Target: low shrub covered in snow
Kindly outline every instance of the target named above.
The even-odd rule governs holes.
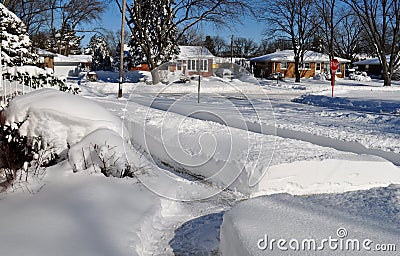
[[[122,177],[134,175],[134,168],[131,163],[137,162],[136,154],[126,142],[122,138],[119,134],[112,130],[104,128],[100,128],[87,135],[79,142],[71,147],[68,153],[69,157],[69,160],[75,171],[92,170],[95,172],[100,172],[107,176]]]
[[[133,175],[133,168],[129,162],[135,160],[135,155],[128,145],[124,145],[127,139],[123,137],[127,132],[121,120],[97,104],[87,99],[78,96],[52,89],[41,89],[13,99],[3,114],[3,127],[0,139],[2,150],[0,161],[8,163],[3,166],[13,170],[21,169],[24,164],[33,161],[30,165],[36,171],[60,155],[69,156],[75,171],[90,169],[100,172],[107,176],[115,176],[120,177]]]
[[[349,79],[358,81],[367,82],[371,81],[371,77],[368,76],[366,72],[359,72],[355,73],[350,73],[349,75]]]

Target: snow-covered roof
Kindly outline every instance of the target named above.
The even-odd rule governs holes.
[[[92,56],[90,55],[72,55],[66,56],[59,54],[57,54],[54,59],[54,62],[57,63],[63,62],[64,63],[68,62],[69,63],[88,63],[92,61]]]
[[[37,50],[37,54],[42,57],[51,56],[55,56],[57,55],[53,53],[43,49],[38,48]]]
[[[209,58],[214,58],[214,56],[206,47],[200,46],[179,46],[180,50],[180,54],[176,57],[179,59],[184,59],[196,57]]]
[[[265,55],[249,59],[252,61],[267,62],[280,62],[285,61],[290,62],[294,62],[294,54],[293,50],[281,50],[283,51],[279,51]],[[309,62],[329,62],[329,56],[325,54],[309,50],[305,52],[304,57],[304,61]],[[352,61],[346,59],[335,57],[340,63],[348,63]]]
[[[356,62],[355,61],[354,65],[381,65],[381,63],[378,57],[374,57],[376,58],[370,58]],[[390,55],[387,55],[386,58],[388,60],[390,60]]]

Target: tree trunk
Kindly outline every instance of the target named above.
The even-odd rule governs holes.
[[[387,64],[387,62],[386,55],[382,54],[381,59],[382,67],[384,82],[384,86],[391,86],[392,74],[391,70],[390,69]]]
[[[300,72],[299,68],[300,62],[300,58],[299,56],[295,56],[295,81],[296,83],[300,83]]]
[[[384,79],[384,86],[391,86],[392,74],[388,72],[386,74],[385,71],[383,75]]]
[[[155,85],[161,82],[160,76],[159,73],[159,69],[155,68],[157,69],[153,69],[151,72],[152,77],[152,81],[153,85]]]

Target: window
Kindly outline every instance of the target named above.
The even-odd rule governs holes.
[[[182,60],[178,60],[177,63],[177,70],[182,70],[182,64],[183,64]]]
[[[325,62],[324,65],[324,71],[326,72],[330,72],[330,63],[329,62]]]
[[[188,60],[188,70],[191,71],[208,71],[208,60],[206,59],[202,59],[200,60]]]
[[[321,71],[321,63],[319,62],[316,63],[316,69],[315,67],[316,71]]]
[[[288,64],[286,63],[288,62],[281,62],[281,66],[280,69],[282,70],[283,69],[287,69]]]
[[[300,69],[306,70],[310,70],[310,63],[308,62],[304,62],[300,67]]]

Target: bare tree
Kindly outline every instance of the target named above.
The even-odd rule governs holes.
[[[217,56],[224,56],[228,50],[229,47],[227,42],[222,37],[218,36],[215,36],[211,37],[213,41],[214,50],[214,54]]]
[[[291,41],[294,53],[295,67],[295,81],[300,83],[300,73],[299,68],[301,64],[308,45],[316,29],[316,24],[315,20],[317,17],[314,12],[315,8],[315,1],[311,0],[280,0],[272,1],[264,0],[265,6],[263,10],[265,19],[267,21],[270,29],[269,33],[277,37],[287,38]]]
[[[351,7],[359,18],[366,31],[368,34],[369,38],[376,48],[376,53],[382,65],[383,70],[384,86],[390,86],[394,70],[399,66],[400,58],[400,0],[342,0]]]
[[[357,53],[366,52],[366,49],[361,45],[362,39],[362,26],[359,21],[357,17],[353,15],[346,15],[343,19],[338,25],[337,29],[335,33],[334,41],[334,45],[335,53],[340,57],[354,61],[356,61],[356,57]]]
[[[331,61],[335,55],[334,47],[335,37],[335,33],[337,28],[344,16],[342,12],[338,12],[338,0],[319,0],[321,1],[316,1],[316,5],[320,19],[317,21],[322,20],[322,22],[316,22],[322,32],[323,40],[327,46],[327,52]]]
[[[248,38],[238,37],[239,38],[235,39],[234,44],[235,55],[239,57],[251,57],[255,52],[258,48],[257,42],[256,44],[253,39]]]
[[[47,1],[33,0],[4,0],[4,4],[7,8],[18,16],[24,23],[27,29],[28,34],[34,34],[38,32],[45,24],[47,17],[48,12],[51,8]]]

